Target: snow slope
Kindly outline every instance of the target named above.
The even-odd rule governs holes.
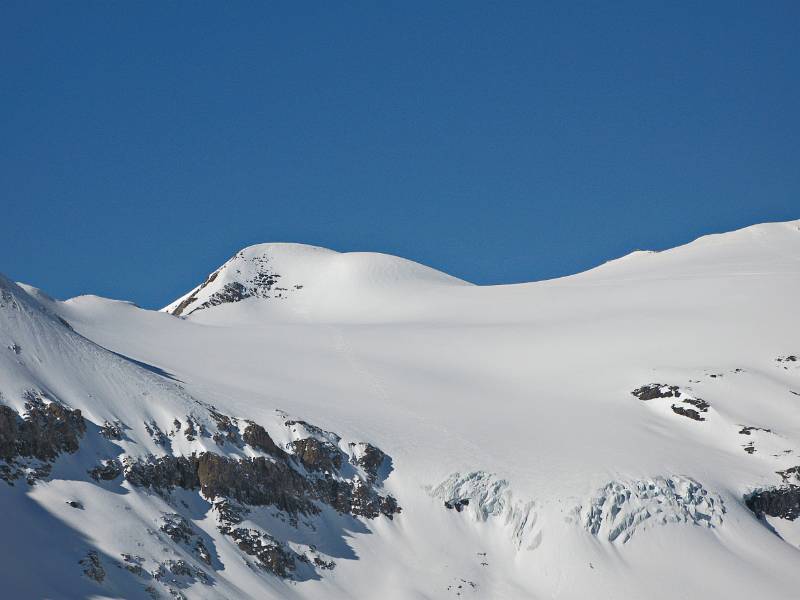
[[[639,252],[571,277],[519,285],[475,286],[415,263],[381,254],[343,253],[295,244],[264,244],[244,249],[195,288],[159,312],[89,295],[59,302],[32,288],[0,279],[0,390],[3,402],[23,414],[25,391],[36,389],[80,412],[90,424],[79,451],[58,456],[51,475],[29,487],[22,478],[11,487],[0,481],[0,504],[15,517],[6,536],[19,550],[0,560],[0,570],[15,598],[147,597],[146,586],[165,596],[172,590],[189,598],[797,598],[800,521],[754,514],[745,503],[752,492],[789,485],[800,460],[800,362],[790,358],[800,354],[800,221],[753,226],[658,253]],[[294,442],[310,436],[338,447],[348,466],[341,478],[369,478],[358,464],[359,442],[373,443],[389,456],[375,490],[396,499],[403,511],[391,518],[344,515],[326,507],[306,525],[278,520],[268,508],[254,508],[247,525],[269,533],[298,552],[336,562],[334,569],[300,567],[287,579],[262,570],[219,529],[219,518],[208,498],[190,489],[160,494],[138,488],[125,478],[96,482],[85,475],[86,465],[113,458],[220,453],[235,459],[267,455],[250,445],[217,444],[208,436],[189,440],[172,425],[176,418],[224,434],[213,412],[261,424],[280,447],[298,457]],[[215,555],[207,565],[158,532],[169,514],[181,514]],[[179,557],[209,577],[144,579],[124,568],[123,553],[139,555],[146,574]],[[89,579],[78,562],[94,549],[107,575],[101,584]],[[109,441],[92,433],[115,419],[129,427],[123,440]],[[321,427],[324,432],[284,423],[300,419]]]

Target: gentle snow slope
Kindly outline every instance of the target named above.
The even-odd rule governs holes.
[[[5,402],[21,410],[21,391],[36,386],[63,400],[97,425],[116,417],[131,425],[130,442],[117,442],[129,455],[162,454],[142,425],[154,419],[165,432],[174,417],[191,414],[213,426],[203,406],[260,423],[282,444],[279,409],[352,440],[372,441],[391,457],[392,469],[384,485],[404,510],[392,520],[383,518],[318,527],[318,544],[337,566],[320,577],[290,582],[249,569],[213,526],[211,514],[198,496],[186,497],[193,523],[220,549],[213,587],[195,583],[181,590],[187,597],[410,598],[754,598],[796,598],[800,579],[797,523],[779,518],[773,525],[783,539],[745,507],[744,498],[754,490],[783,484],[778,472],[800,465],[800,363],[777,359],[800,354],[800,221],[755,226],[658,253],[636,253],[579,275],[543,282],[503,286],[474,286],[409,261],[380,254],[344,254],[295,244],[263,244],[243,250],[193,290],[158,313],[89,295],[58,303],[32,288],[3,283],[4,294],[18,298],[24,310],[0,309],[0,386]],[[99,585],[80,577],[79,548],[96,547],[111,562],[166,510],[185,510],[123,484],[98,486],[64,475],[25,490],[24,482],[0,491],[0,504],[24,516],[8,538],[30,551],[0,567],[18,597],[133,597],[140,592],[111,577]],[[208,441],[178,442],[168,451],[179,455],[214,447]],[[155,565],[159,549],[143,532],[141,555]],[[58,461],[56,472],[83,453],[108,454],[108,449],[85,448]],[[661,397],[643,400],[631,392],[654,382]],[[87,508],[78,515],[63,499],[81,494]],[[43,545],[50,527],[59,541],[50,553]],[[35,553],[54,560],[52,569],[32,562]],[[63,576],[66,588],[46,582]]]

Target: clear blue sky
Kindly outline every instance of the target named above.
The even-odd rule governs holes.
[[[0,9],[0,271],[61,297],[92,292],[157,308],[181,294],[243,246],[264,241],[298,241],[344,250],[382,251],[414,259],[478,283],[518,282],[575,273],[638,248],[663,249],[702,235],[759,222],[800,218],[800,2],[317,2],[5,2]]]

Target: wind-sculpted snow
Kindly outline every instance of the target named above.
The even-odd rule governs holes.
[[[592,535],[613,542],[618,540],[624,543],[631,539],[635,533],[653,525],[665,525],[675,523],[686,523],[711,528],[722,525],[725,508],[722,498],[717,494],[706,490],[699,482],[687,477],[677,475],[669,477],[611,482],[595,493],[586,507],[579,509],[584,526]]]
[[[487,472],[476,471],[464,474],[455,472],[438,485],[429,489],[430,496],[442,500],[445,508],[464,514],[480,522],[484,522],[496,520],[508,529],[509,536],[517,549],[534,549],[541,543],[542,537],[541,529],[538,525],[538,519],[535,502],[531,500],[525,501],[515,498],[510,485],[507,481]]]

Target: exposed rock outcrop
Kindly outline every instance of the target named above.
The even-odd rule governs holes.
[[[382,468],[388,459],[385,453],[378,448],[369,443],[351,443],[350,446],[353,452],[353,457],[350,462],[364,470],[370,483],[375,483],[380,477]]]
[[[673,404],[671,407],[672,411],[677,414],[691,419],[697,421],[705,421],[705,418],[701,416],[700,412],[692,408],[686,408],[677,404]]]
[[[314,481],[314,491],[317,498],[331,506],[339,512],[369,518],[376,518],[382,514],[391,519],[394,514],[401,512],[396,500],[391,496],[381,496],[372,488],[368,484],[357,478],[353,480],[338,480],[331,477],[326,477]]]
[[[170,444],[169,438],[159,427],[155,420],[151,420],[150,422],[145,422],[144,425],[145,429],[155,444],[165,448],[169,448]]]
[[[247,287],[240,282],[234,281],[226,284],[218,291],[211,295],[208,300],[204,302],[192,311],[228,303],[238,302],[252,296]]]
[[[129,553],[122,553],[121,557],[123,561],[123,568],[137,576],[141,577],[145,575],[145,572],[143,567],[144,559],[143,557],[137,555],[133,555]]]
[[[303,288],[299,283],[290,288],[279,286],[281,275],[275,271],[267,254],[254,254],[248,249],[239,252],[230,259],[219,269],[213,273],[184,299],[169,311],[175,316],[187,316],[196,311],[228,303],[235,303],[250,298],[286,298],[287,293],[294,292]]]
[[[210,453],[204,453],[197,458],[197,481],[205,497],[212,499],[224,497],[234,499],[245,504],[258,505],[272,505],[291,514],[316,514],[318,510],[312,501],[312,489],[308,481],[284,461],[274,461],[261,457],[237,460]]]
[[[755,492],[744,499],[748,508],[759,517],[767,516],[780,518],[792,521],[800,517],[800,486],[794,485],[766,489]]]
[[[161,563],[153,574],[153,578],[157,581],[167,584],[175,585],[177,587],[185,587],[199,581],[199,582],[207,585],[211,582],[209,576],[201,569],[195,567],[186,561],[182,560],[166,560]]]
[[[343,455],[341,451],[338,447],[326,441],[321,441],[312,437],[296,440],[291,443],[291,447],[294,454],[298,458],[305,468],[312,471],[323,471],[336,472],[341,468]]]
[[[785,355],[787,356],[783,356],[776,358],[776,361],[779,362],[785,363],[796,362],[800,361],[800,357],[799,359],[797,355]]]
[[[96,481],[102,480],[109,481],[113,480],[120,476],[123,471],[122,464],[115,459],[104,460],[100,465],[88,471],[91,477]]]
[[[0,405],[0,478],[10,483],[24,475],[30,484],[42,477],[49,475],[52,461],[61,453],[73,453],[78,450],[80,441],[86,431],[86,424],[79,409],[71,410],[60,402],[48,399],[39,392],[31,391],[26,393],[25,412],[22,416],[9,406]],[[20,459],[34,459],[33,463],[20,467]]]
[[[680,397],[681,393],[678,386],[655,383],[650,383],[634,390],[631,393],[642,401],[646,401],[659,398]]]
[[[317,426],[302,420],[286,420],[284,423],[285,426],[291,429],[294,434],[298,434],[301,437],[308,437],[310,436],[328,440],[336,444],[341,438],[337,434],[323,429]]]
[[[207,435],[207,433],[204,426],[191,416],[186,416],[186,425],[182,432],[187,441],[194,441],[198,436]]]
[[[780,471],[776,474],[780,475],[784,483],[788,483],[793,480],[800,484],[800,466],[796,466]]]
[[[167,493],[176,487],[187,489],[196,489],[200,486],[197,471],[198,458],[194,455],[188,457],[167,455],[160,457],[150,457],[144,461],[127,457],[123,461],[123,471],[126,480],[136,487],[148,487],[160,493]]]
[[[124,436],[124,430],[125,426],[120,421],[116,420],[112,422],[106,421],[100,428],[100,434],[105,438],[109,440],[122,440]]]
[[[251,421],[249,421],[243,435],[244,442],[252,447],[271,455],[275,457],[284,459],[288,456],[285,451],[278,447],[263,427]]]
[[[277,576],[287,578],[296,567],[296,554],[279,543],[270,535],[257,530],[239,527],[223,532],[229,535],[243,552],[256,558],[261,567]]]
[[[242,551],[251,556],[255,557],[260,567],[280,577],[287,577],[296,569],[296,560],[301,557],[289,548],[285,547],[268,534],[257,529],[240,526],[249,511],[246,507],[228,500],[220,500],[213,505],[218,514],[219,520],[218,530],[223,534],[230,537]]]
[[[771,429],[764,428],[752,426],[740,426],[743,428],[738,432],[743,435],[750,435],[754,431],[761,431],[767,433],[772,433]]]
[[[0,405],[0,459],[12,459],[17,456],[25,456],[37,458],[41,460],[53,460],[62,452],[73,453],[78,450],[79,442],[86,430],[86,425],[79,409],[71,410],[58,401],[47,401],[45,396],[37,392],[27,392],[24,417],[20,417],[18,413],[8,406]]]
[[[238,423],[237,419],[233,418],[218,411],[214,407],[209,407],[209,415],[215,421],[218,431],[213,434],[212,438],[219,446],[223,446],[226,441],[231,443],[239,447],[243,445],[239,431]]]
[[[343,513],[372,518],[382,515],[391,517],[401,510],[393,496],[381,496],[374,488],[357,478],[350,480],[337,479],[331,476],[306,478],[292,467],[289,461],[272,460],[262,457],[247,459],[234,459],[206,452],[188,457],[166,456],[144,460],[126,460],[124,468],[125,478],[137,487],[149,487],[161,493],[168,493],[172,488],[199,489],[207,499],[228,498],[240,503],[257,506],[271,505],[292,515],[313,515],[320,511],[314,501],[320,501]]]
[[[710,405],[703,399],[694,397],[681,389],[677,386],[657,383],[651,383],[643,386],[632,391],[631,394],[643,401],[649,401],[657,399],[674,398],[678,401],[672,404],[671,408],[674,413],[691,419],[697,421],[704,421],[706,420],[701,413],[707,413]]]
[[[93,550],[88,552],[85,558],[81,559],[79,562],[83,569],[83,574],[87,577],[99,583],[103,582],[106,576],[105,570],[101,562],[99,555],[96,551]]]
[[[219,270],[209,275],[207,279],[186,298],[177,305],[170,313],[176,316],[181,316],[186,309],[194,302],[197,300],[197,294],[216,279],[219,274]]]
[[[188,551],[194,554],[203,562],[207,565],[211,565],[211,555],[206,545],[199,534],[191,523],[181,515],[176,513],[164,514],[161,519],[160,530],[170,537],[173,541],[186,547]]]

